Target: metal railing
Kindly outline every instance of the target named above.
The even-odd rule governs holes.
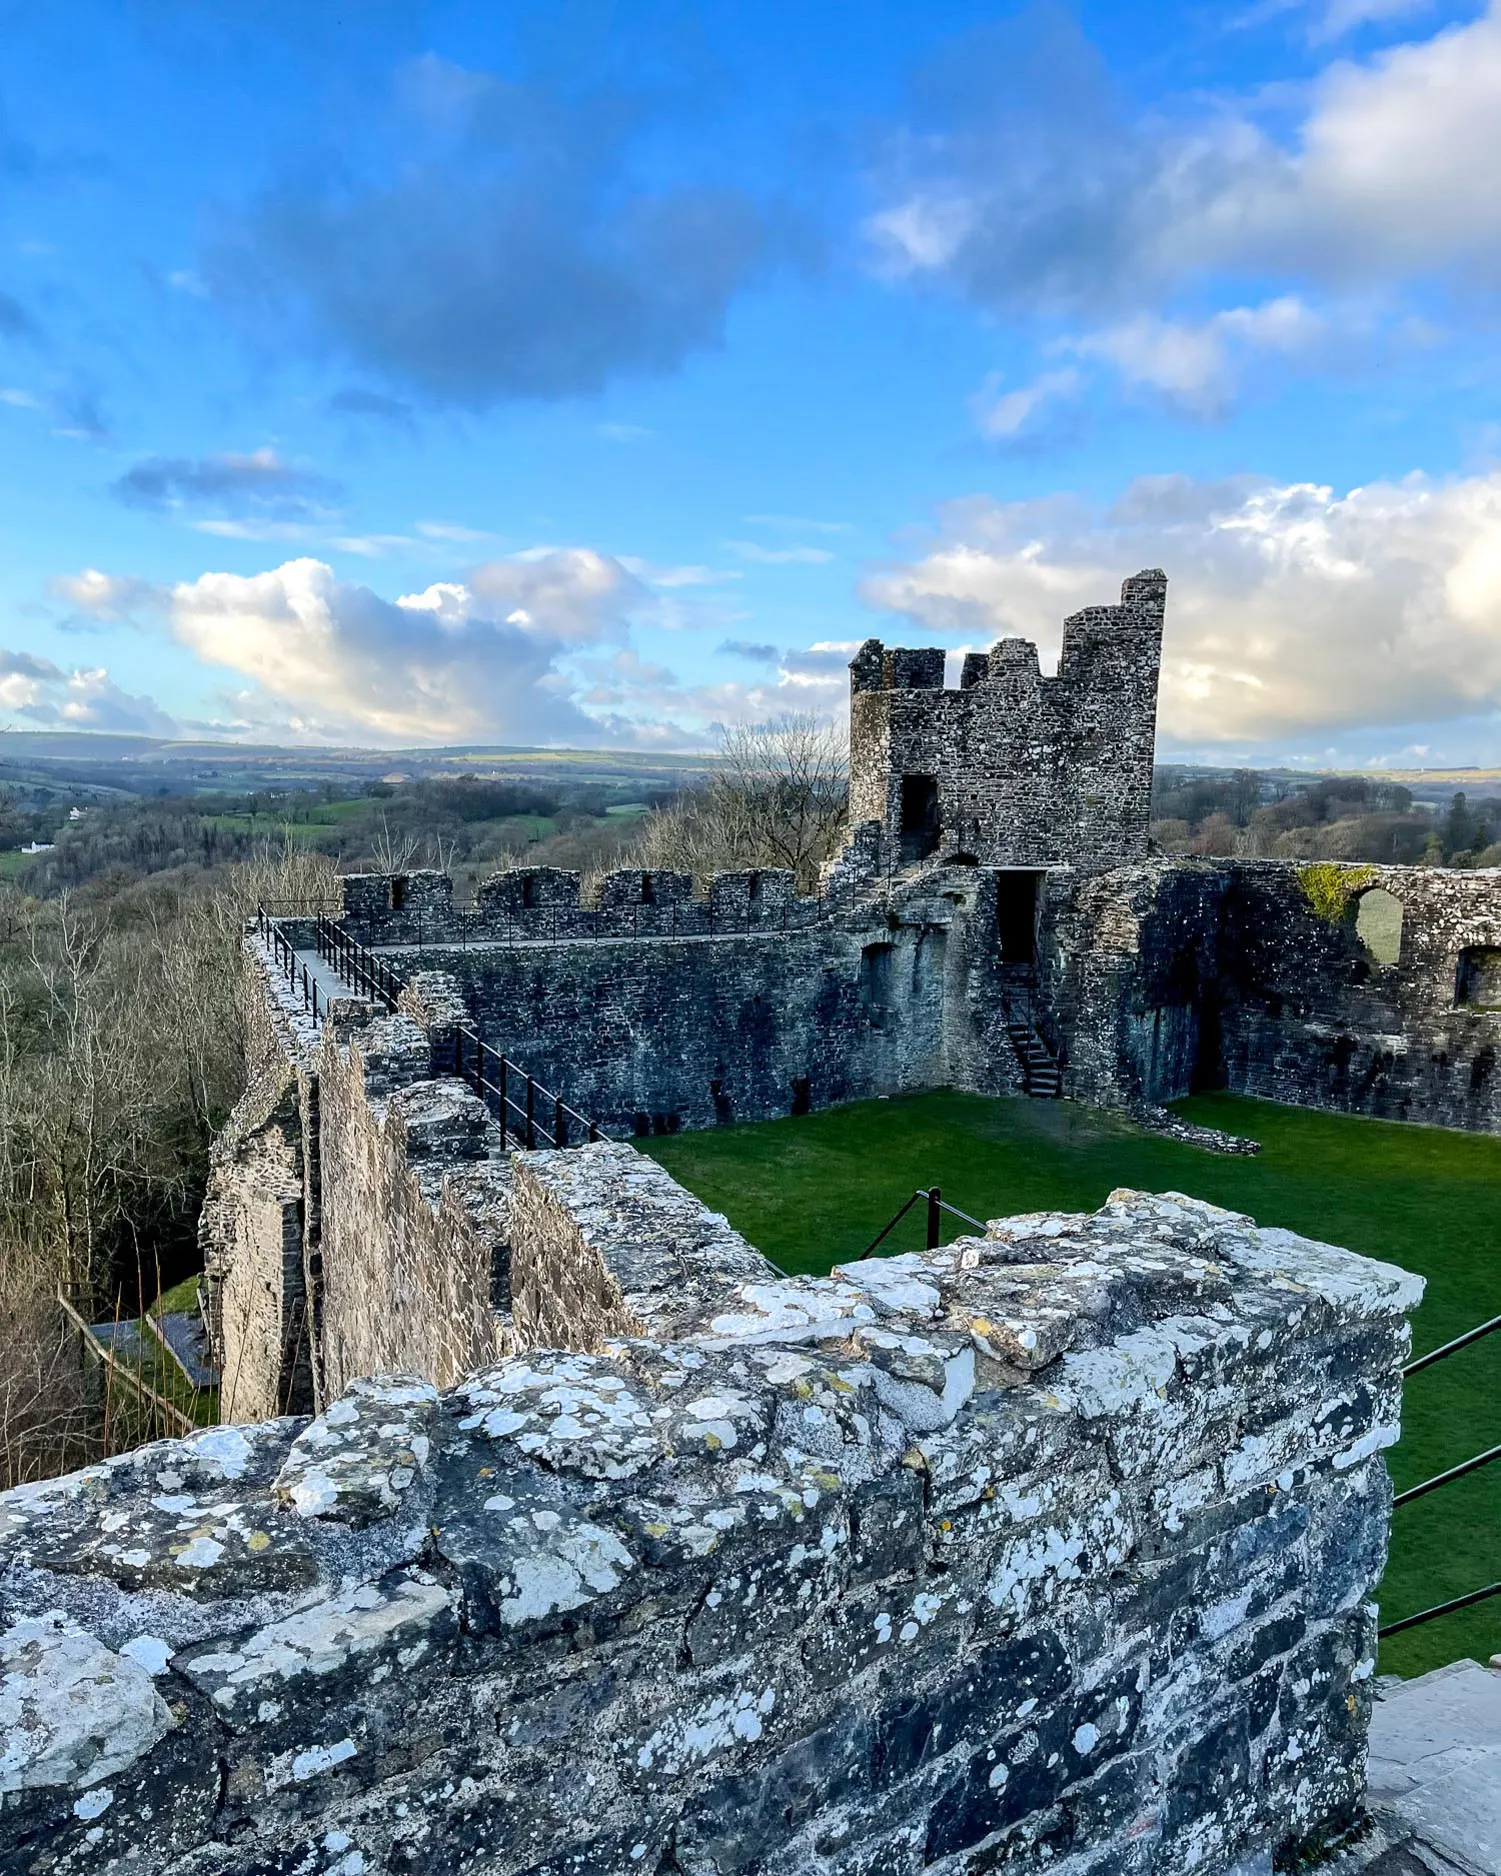
[[[300,990],[304,1008],[310,1012],[315,1022],[321,1021],[327,1010],[326,1000],[320,1010],[319,986],[315,974],[310,974],[305,963],[300,959],[290,941],[274,921],[262,921],[262,930],[271,949],[276,968],[286,977],[289,988],[295,993]]]
[[[1501,1444],[1497,1444],[1397,1494],[1393,1500],[1393,1510],[1422,1498],[1501,1459]],[[1501,1581],[1497,1581],[1383,1626],[1378,1631],[1379,1638],[1384,1639],[1501,1594]],[[1501,1316],[1496,1316],[1409,1363],[1401,1370],[1404,1381],[1501,1329]]]
[[[473,1026],[462,1022],[453,1027],[452,1072],[471,1086],[501,1126],[502,1144],[513,1139],[530,1150],[542,1145],[559,1149],[603,1138],[597,1124],[485,1041]],[[349,935],[333,917],[314,915],[316,954],[359,994],[389,1012],[397,1009],[404,981],[389,965]],[[270,948],[275,964],[316,1022],[327,1013],[327,999],[320,1000],[318,981],[268,908],[260,907],[256,925]]]
[[[503,1141],[510,1135],[529,1150],[541,1143],[556,1149],[601,1139],[599,1126],[491,1047],[468,1025],[457,1025],[454,1031],[454,1073],[476,1091],[499,1122]]]
[[[943,1199],[940,1187],[936,1186],[915,1190],[861,1254],[861,1260],[870,1257],[913,1207],[920,1202],[926,1205],[925,1249],[936,1249],[940,1241],[941,1214],[947,1212],[982,1231],[986,1229],[984,1221],[976,1219]]]

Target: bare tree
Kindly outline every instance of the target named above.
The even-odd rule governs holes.
[[[790,713],[760,725],[736,725],[722,731],[716,761],[706,781],[646,818],[634,859],[641,866],[670,867],[700,875],[759,866],[792,869],[803,891],[815,886],[820,865],[834,851],[847,816],[848,762],[845,740],[834,726],[809,713]]]
[[[246,922],[258,903],[337,906],[337,883],[330,860],[289,847],[266,851],[208,885],[200,875],[155,875],[104,901],[68,896],[46,901],[0,887],[0,1347],[0,1487],[59,1470],[162,1431],[127,1390],[86,1387],[77,1331],[56,1299],[61,1292],[88,1322],[118,1312],[131,1319],[158,1287],[162,1246],[192,1244],[211,1140],[243,1086],[248,1031],[242,987],[241,945]]]
[[[382,812],[380,829],[372,839],[372,855],[375,872],[388,875],[401,875],[409,869],[421,843],[417,835],[392,829]]]

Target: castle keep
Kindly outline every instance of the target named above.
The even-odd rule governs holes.
[[[864,645],[851,667],[852,826],[816,897],[782,873],[615,872],[585,905],[576,874],[525,868],[499,875],[463,910],[441,872],[347,879],[342,916],[264,919],[245,947],[255,1057],[246,1093],[216,1149],[202,1231],[225,1426],[0,1497],[0,1701],[18,1744],[0,1762],[0,1870],[190,1875],[949,1876],[1009,1869],[1074,1876],[1251,1876],[1343,1830],[1359,1813],[1390,1489],[1380,1454],[1399,1435],[1401,1366],[1421,1283],[1402,1272],[1180,1196],[1116,1192],[1098,1213],[999,1219],[941,1249],[791,1279],[629,1144],[644,1133],[731,1124],[931,1086],[1096,1102],[1223,1149],[1162,1110],[1196,1085],[1492,1131],[1501,1123],[1501,884],[1494,875],[1162,859],[1148,850],[1152,738],[1166,580],[1150,571],[1067,623],[1056,676],[1017,640],[970,657],[951,691],[940,654]]]
[[[1062,865],[1098,870],[1144,857],[1148,846],[1158,674],[1167,582],[1155,569],[1125,581],[1119,606],[1091,608],[1066,620],[1057,675],[1042,677],[1036,647],[1019,639],[1000,640],[988,653],[966,653],[957,692],[944,689],[945,655],[939,650],[886,650],[878,640],[867,640],[850,666],[851,821],[879,824],[884,850],[905,865],[937,855],[987,867],[1026,868]]]

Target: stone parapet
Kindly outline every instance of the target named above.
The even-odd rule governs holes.
[[[567,1260],[621,1316],[592,1326],[592,1352],[536,1348],[484,1367],[445,1392],[417,1379],[356,1381],[321,1417],[213,1430],[0,1497],[0,1599],[7,1750],[0,1764],[0,1868],[166,1876],[423,1871],[896,1876],[1010,1868],[1088,1876],[1216,1872],[1344,1826],[1358,1810],[1389,1490],[1380,1454],[1398,1432],[1399,1369],[1421,1283],[1399,1271],[1176,1195],[1114,1194],[1099,1213],[1010,1218],[932,1253],[853,1262],[820,1279],[782,1277],[660,1172],[612,1146],[518,1161],[516,1212],[556,1268]]]

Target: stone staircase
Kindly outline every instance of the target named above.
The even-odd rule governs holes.
[[[1017,1056],[1022,1072],[1024,1091],[1029,1097],[1039,1099],[1055,1099],[1061,1096],[1061,1073],[1057,1062],[1033,1023],[1014,1019],[1007,1022],[1007,1032]]]

